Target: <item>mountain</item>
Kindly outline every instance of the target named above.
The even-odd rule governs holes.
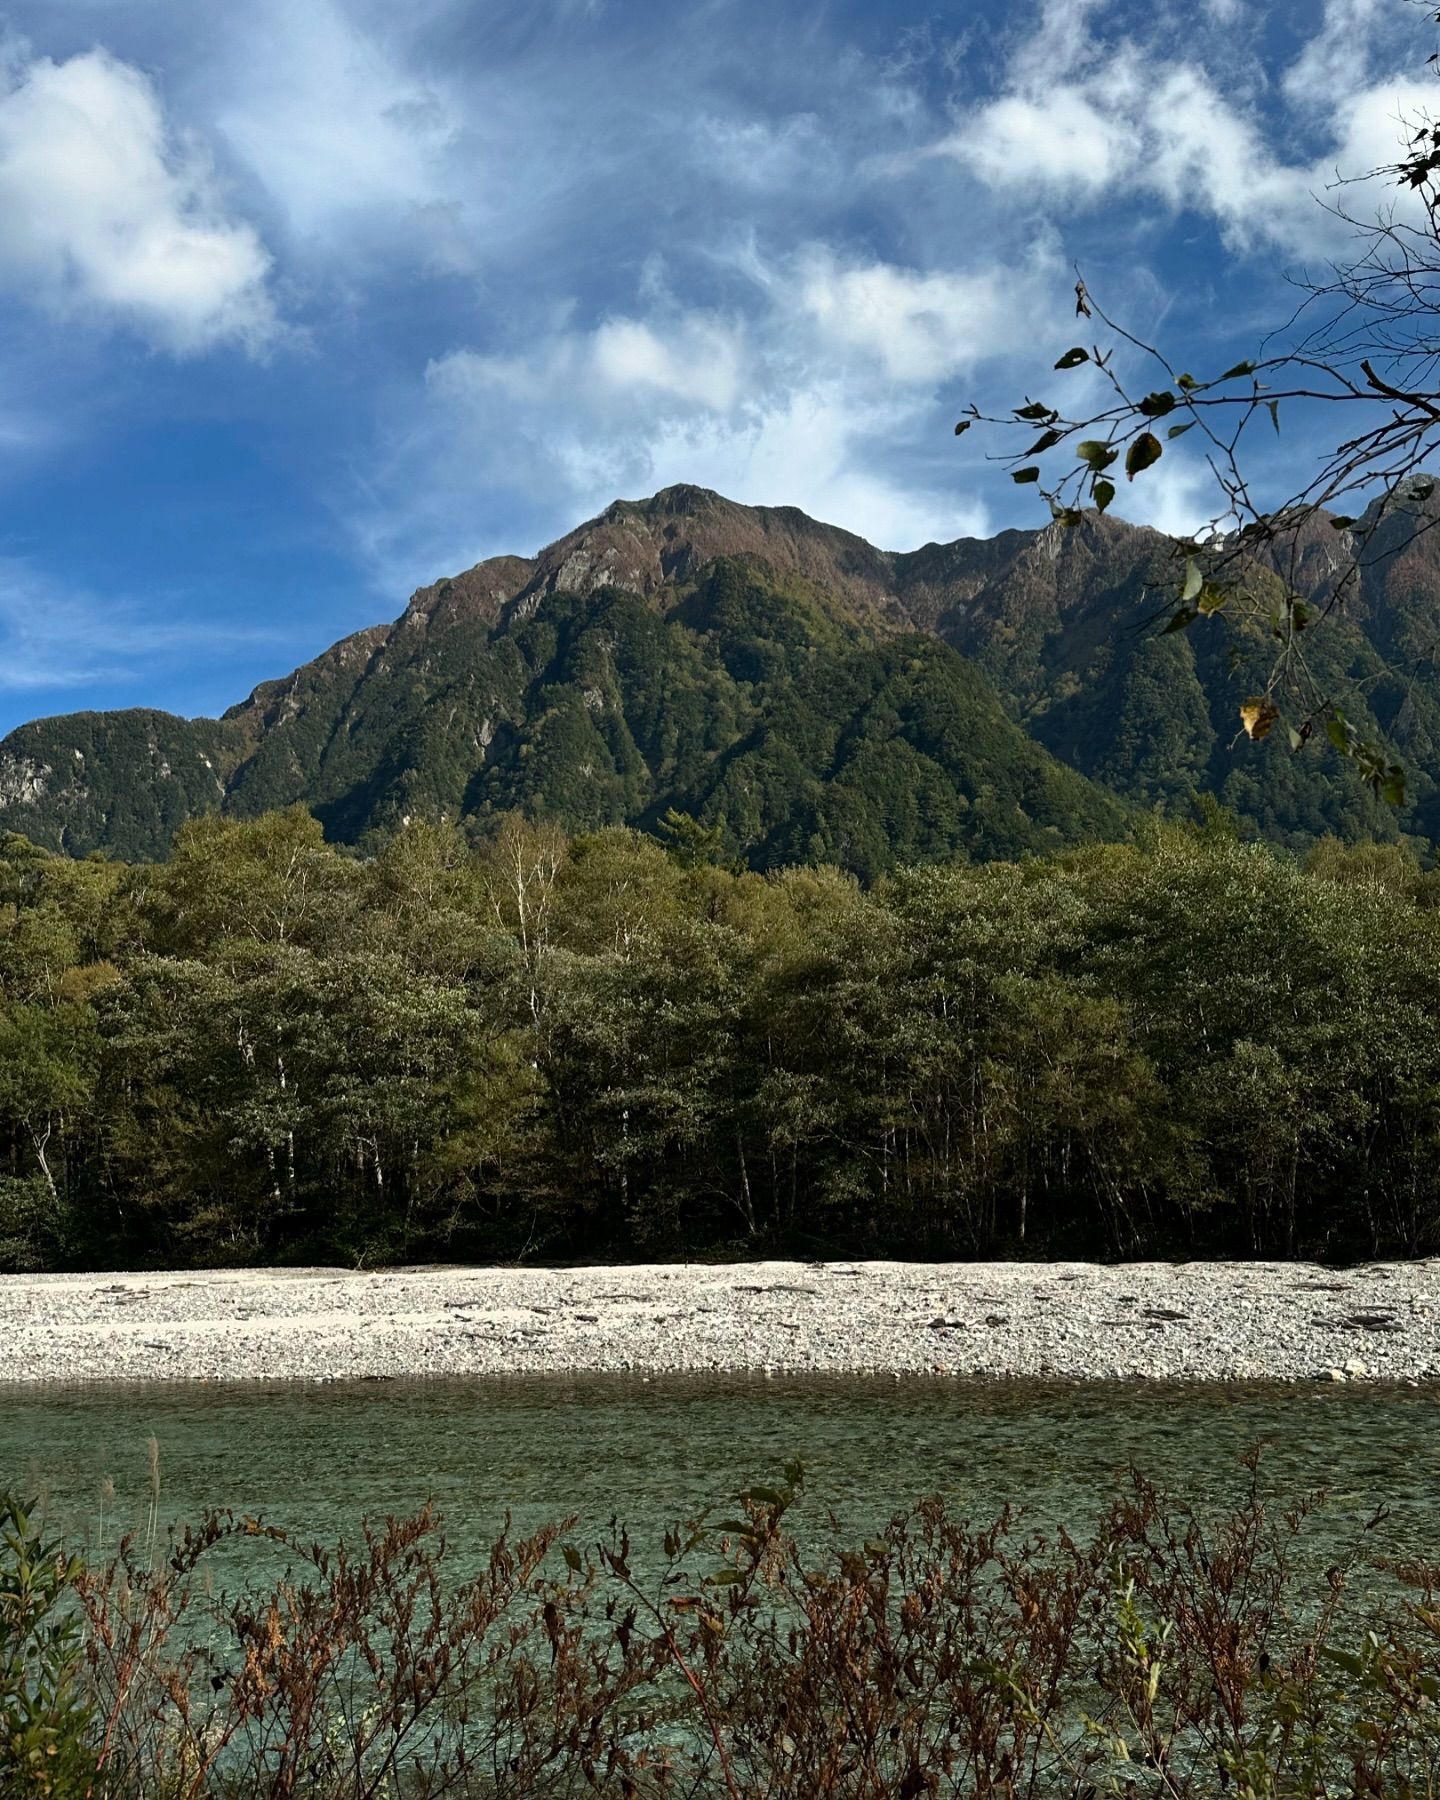
[[[672,807],[723,827],[729,849],[755,866],[831,860],[871,877],[897,861],[1018,855],[1124,831],[1125,807],[1053,757],[1012,721],[977,665],[933,634],[914,631],[890,580],[890,560],[858,539],[785,510],[745,509],[692,489],[669,491],[642,505],[619,504],[533,559],[501,558],[419,591],[396,623],[356,634],[212,722],[138,712],[71,715],[23,726],[0,744],[0,824],[77,855],[98,848],[136,859],[162,855],[182,818],[217,807],[242,816],[303,801],[338,841],[362,842],[422,814],[478,821],[519,807],[581,830],[624,821],[651,827]]]
[[[1251,570],[1251,584],[1277,601],[1292,585],[1317,613],[1339,591],[1344,599],[1305,640],[1305,662],[1313,694],[1340,702],[1355,728],[1406,767],[1411,803],[1400,812],[1376,798],[1351,762],[1319,740],[1293,755],[1282,733],[1254,744],[1239,730],[1239,703],[1263,685],[1274,663],[1275,638],[1255,624],[1202,618],[1181,634],[1160,629],[1175,609],[1176,571],[1169,543],[1153,532],[1089,514],[1078,527],[1006,533],[986,543],[961,542],[898,559],[901,593],[912,616],[974,659],[995,684],[1009,714],[1058,757],[1118,795],[1143,807],[1188,808],[1195,792],[1211,793],[1260,836],[1298,849],[1319,835],[1394,837],[1401,829],[1429,839],[1440,835],[1440,694],[1432,666],[1440,599],[1440,542],[1429,529],[1436,509],[1409,502],[1351,532],[1335,530],[1323,514],[1307,526],[1294,568]]]
[[[624,821],[650,827],[672,807],[721,826],[731,851],[757,866],[830,859],[870,876],[895,862],[1022,853],[1123,831],[1136,806],[1188,810],[1197,791],[1213,792],[1255,832],[1297,846],[1320,834],[1440,836],[1440,698],[1427,667],[1440,615],[1440,546],[1424,501],[1356,533],[1316,521],[1289,576],[1320,606],[1353,571],[1350,597],[1307,642],[1316,689],[1342,696],[1351,720],[1407,765],[1412,797],[1400,815],[1377,801],[1349,763],[1327,748],[1237,741],[1239,702],[1269,670],[1272,640],[1214,619],[1162,636],[1152,621],[1175,581],[1166,541],[1110,517],[891,554],[791,508],[743,507],[697,487],[673,487],[644,502],[618,502],[533,558],[500,557],[418,591],[397,621],[354,634],[282,680],[263,684],[217,722],[142,711],[68,715],[23,726],[0,743],[0,824],[72,854],[162,855],[182,819],[217,807],[241,816],[302,801],[339,841],[362,842],[417,815],[484,820],[517,806],[577,829]],[[1255,574],[1283,592],[1277,570]]]

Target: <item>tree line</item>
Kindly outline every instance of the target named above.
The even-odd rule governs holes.
[[[675,826],[669,845],[621,828],[574,838],[514,815],[479,849],[449,828],[413,823],[369,859],[333,847],[298,808],[244,823],[211,817],[184,826],[163,865],[58,858],[13,835],[0,840],[0,1267],[16,1269],[443,1257],[576,1259],[786,1251],[803,1255],[1356,1256],[1440,1248],[1440,882],[1402,846],[1321,844],[1303,861],[1237,838],[1219,814],[1196,826],[1150,823],[1134,841],[1012,863],[911,868],[866,887],[831,868],[735,871],[703,832]]]

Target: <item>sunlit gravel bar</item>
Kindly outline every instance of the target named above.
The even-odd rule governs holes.
[[[162,1380],[226,1381],[585,1372],[815,1372],[917,1377],[1217,1380],[1429,1381],[1440,1377],[1440,1264],[1424,1261],[1334,1270],[1306,1264],[940,1264],[765,1261],[745,1264],[562,1268],[306,1269],[0,1277],[0,1381],[21,1383]]]

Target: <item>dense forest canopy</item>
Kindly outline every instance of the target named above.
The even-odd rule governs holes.
[[[368,860],[326,845],[319,824],[298,808],[243,823],[209,817],[183,827],[169,861],[148,867],[63,859],[14,836],[0,841],[0,1266],[15,1268],[451,1256],[563,1258],[786,1249],[814,1254],[1367,1254],[1440,1248],[1440,884],[1402,846],[1321,844],[1304,861],[1237,838],[1221,814],[1196,827],[1149,821],[1134,841],[1021,861],[906,869],[866,887],[832,867],[736,872],[703,829],[672,820],[671,845],[615,827],[575,837],[510,815],[478,851],[455,829],[412,824]]]

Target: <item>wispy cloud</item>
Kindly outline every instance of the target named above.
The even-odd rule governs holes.
[[[949,463],[940,474],[918,471],[913,450],[928,438],[943,444],[933,422],[939,389],[1014,351],[1017,331],[1042,330],[1066,277],[1044,250],[1020,268],[916,269],[808,243],[789,255],[767,259],[751,246],[736,255],[745,290],[728,309],[687,306],[650,275],[632,311],[604,316],[588,327],[554,321],[519,349],[500,353],[461,347],[429,361],[423,392],[412,394],[390,464],[356,515],[367,553],[398,573],[437,558],[436,567],[498,548],[490,522],[497,512],[555,532],[620,495],[636,496],[675,481],[697,481],[743,501],[798,505],[897,549],[985,529],[988,511]]]
[[[1377,51],[1386,38],[1383,0],[1325,0],[1319,26],[1281,76],[1283,93],[1291,102],[1328,109],[1337,96],[1345,96],[1365,87],[1371,79]]]
[[[107,597],[74,589],[25,558],[0,555],[0,690],[21,693],[84,688],[99,683],[135,684],[165,668],[184,665],[203,655],[214,655],[228,648],[285,641],[280,631],[188,617],[179,609],[167,612],[127,597]]]
[[[291,252],[304,260],[345,260],[403,243],[411,257],[428,253],[443,266],[471,267],[474,257],[465,219],[467,189],[474,189],[452,155],[465,113],[453,81],[412,72],[398,51],[335,0],[255,0],[230,10],[220,30],[225,53],[209,83],[216,135],[263,188],[287,230]]]

